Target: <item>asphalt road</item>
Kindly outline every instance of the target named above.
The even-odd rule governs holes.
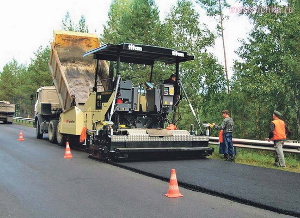
[[[148,175],[152,177],[161,179],[166,181],[170,176],[170,169],[176,169],[178,182],[181,186],[222,197],[238,202],[289,215],[300,217],[300,193],[299,189],[300,179],[300,174],[279,170],[243,165],[225,161],[207,159],[205,160],[164,161],[148,162],[136,162],[120,163],[120,165],[128,169]]]
[[[168,182],[152,178],[114,166],[89,159],[86,153],[72,150],[73,159],[63,159],[65,148],[50,143],[46,140],[39,140],[35,138],[35,129],[17,125],[0,124],[0,217],[21,218],[62,218],[103,217],[107,218],[162,217],[166,218],[199,217],[267,217],[277,218],[289,216],[238,203],[222,198],[190,190],[180,187],[180,191],[185,197],[172,199],[164,196],[169,186]],[[23,131],[25,141],[18,141],[19,130]]]

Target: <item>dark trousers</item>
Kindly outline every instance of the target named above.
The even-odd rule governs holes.
[[[226,133],[224,134],[223,135],[224,144],[223,149],[224,154],[233,155],[235,154],[232,140],[232,133]]]
[[[224,151],[225,143],[224,142],[220,142],[219,147],[219,153],[221,154],[225,154]]]

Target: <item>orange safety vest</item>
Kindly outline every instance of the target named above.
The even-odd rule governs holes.
[[[286,136],[285,125],[284,121],[283,121],[279,119],[275,119],[277,120],[273,120],[272,123],[274,123],[275,127],[274,132],[273,130],[274,136],[273,134],[272,140],[281,140],[286,139]]]

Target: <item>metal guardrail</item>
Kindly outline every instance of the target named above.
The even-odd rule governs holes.
[[[274,145],[272,141],[268,142],[268,141],[257,140],[243,139],[233,138],[233,143],[235,147],[245,148],[254,149],[265,150],[274,151]],[[300,154],[300,143],[296,142],[294,142],[286,141],[284,144],[283,151],[289,153],[296,153]],[[17,122],[22,123],[33,124],[34,120],[33,118],[13,117],[14,121]],[[219,145],[219,138],[217,137],[209,137],[209,143],[215,145]]]
[[[268,150],[273,151],[275,150],[273,142],[271,141],[254,140],[244,139],[233,138],[233,143],[235,147],[248,148],[253,149]],[[287,141],[284,143],[283,150],[284,152],[291,153],[299,153],[300,155],[300,143]],[[210,144],[219,145],[219,138],[217,137],[209,137],[209,142]]]
[[[19,117],[15,117],[13,118],[14,122],[20,123],[33,124],[34,120],[33,118],[27,118]]]

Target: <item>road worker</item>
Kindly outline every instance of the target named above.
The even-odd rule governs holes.
[[[176,75],[175,74],[171,74],[169,78],[169,79],[164,80],[164,84],[170,84],[174,85],[176,81]]]
[[[212,123],[212,127],[213,127],[218,130],[223,130],[223,143],[225,144],[222,144],[223,148],[222,152],[223,152],[225,160],[230,161],[234,161],[235,159],[235,153],[233,145],[232,136],[234,124],[233,120],[229,115],[229,111],[227,110],[223,110],[222,112],[222,116],[224,119],[221,125],[219,126],[215,125],[215,123]]]
[[[269,136],[268,141],[272,141],[274,142],[275,154],[275,165],[279,167],[286,167],[285,162],[285,160],[283,150],[284,141],[286,140],[286,135],[289,131],[285,122],[279,118],[283,115],[280,112],[275,110],[273,113],[273,121],[271,122]]]

